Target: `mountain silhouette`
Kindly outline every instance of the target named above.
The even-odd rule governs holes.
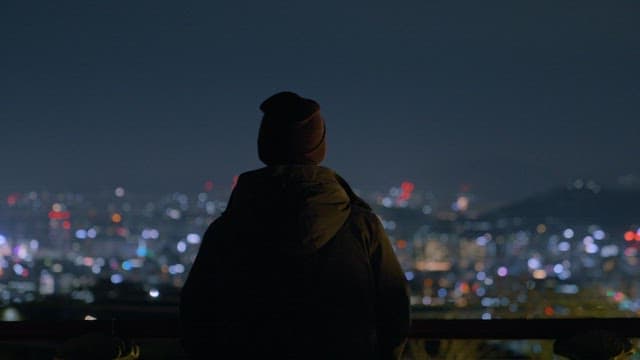
[[[507,219],[517,219],[520,224],[566,224],[585,225],[596,224],[614,230],[626,231],[631,226],[640,222],[640,190],[610,189],[605,189],[594,191],[590,189],[557,188],[524,199],[491,211],[478,217],[484,221],[503,221]]]

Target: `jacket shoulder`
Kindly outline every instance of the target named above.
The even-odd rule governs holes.
[[[370,207],[364,207],[356,204],[352,204],[351,209],[351,214],[349,220],[348,219],[351,228],[351,232],[361,241],[367,252],[371,256],[380,244],[382,237],[386,237],[386,234],[378,216],[373,211]]]

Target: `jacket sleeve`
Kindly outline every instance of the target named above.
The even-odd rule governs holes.
[[[207,321],[216,309],[211,303],[210,287],[215,273],[213,270],[215,267],[216,257],[220,256],[216,251],[218,239],[222,230],[222,215],[212,223],[204,234],[200,248],[183,287],[180,294],[179,309],[179,313],[182,341],[184,347],[189,347],[192,342],[196,342],[198,337],[203,335],[204,330],[208,327]]]
[[[400,359],[408,336],[410,325],[410,313],[409,290],[407,282],[390,242],[377,216],[372,214],[370,221],[372,239],[371,256],[371,262],[376,283],[376,304],[378,351],[379,349],[380,359]]]

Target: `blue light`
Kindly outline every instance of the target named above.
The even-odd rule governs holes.
[[[442,298],[446,297],[447,293],[447,290],[444,288],[440,288],[438,291],[438,297]]]
[[[143,257],[147,256],[148,252],[147,248],[145,247],[138,247],[136,251],[137,256],[139,257]]]
[[[414,279],[414,273],[410,271],[406,271],[408,272],[405,272],[405,276],[408,281],[410,281]]]
[[[127,260],[122,263],[122,266],[123,270],[128,271],[130,271],[132,268],[132,266],[131,262]]]

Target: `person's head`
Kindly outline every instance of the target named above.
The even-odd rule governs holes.
[[[258,139],[258,152],[260,160],[267,165],[308,164],[319,165],[324,158],[326,151],[326,145],[325,141],[326,129],[320,110],[319,104],[313,100],[304,98],[292,92],[280,92],[268,98],[259,106],[264,115],[261,122]]]

